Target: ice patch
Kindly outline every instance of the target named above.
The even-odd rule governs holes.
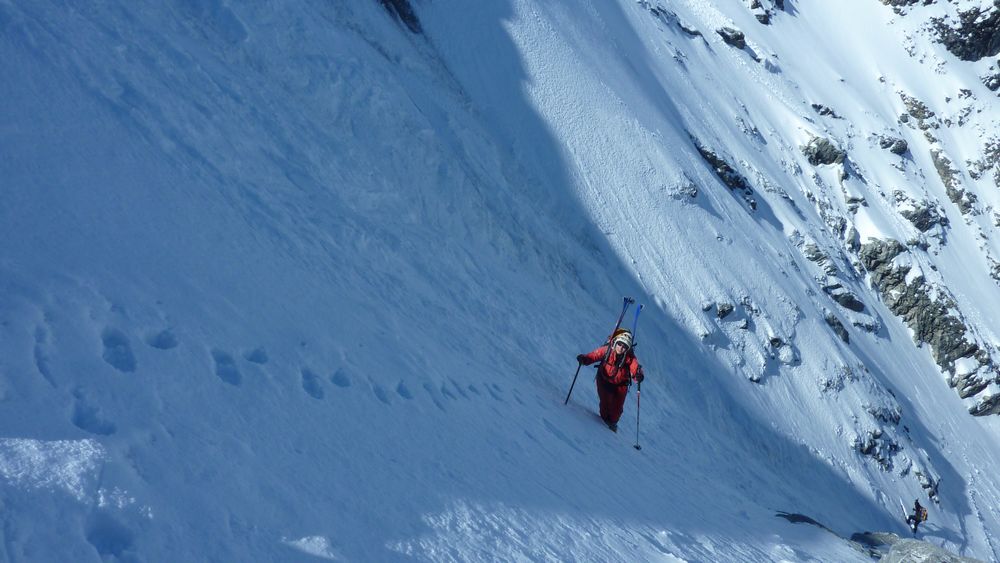
[[[14,486],[26,489],[51,489],[64,490],[80,501],[85,501],[88,496],[85,490],[85,483],[88,477],[96,471],[105,454],[105,450],[98,442],[91,440],[75,440],[45,441],[17,438],[0,439],[0,478]]]
[[[330,560],[337,560],[341,558],[333,549],[328,539],[322,536],[311,536],[302,538],[295,540],[290,540],[286,538],[282,538],[282,542],[305,553],[318,557]]]
[[[131,496],[125,491],[116,487],[110,490],[105,488],[98,489],[98,500],[97,505],[101,508],[113,507],[120,510],[135,503],[135,498]]]

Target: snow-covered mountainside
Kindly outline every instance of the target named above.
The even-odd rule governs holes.
[[[1000,299],[1000,35],[1000,1],[944,0],[501,0],[471,3],[456,0],[73,2],[0,0],[0,419],[0,561],[265,561],[269,560],[410,561],[798,561],[941,560],[948,553],[981,560],[1000,560]],[[581,354],[604,342],[625,295],[644,303],[635,349],[646,372],[639,405],[632,387],[617,435],[598,420],[592,369],[583,367],[568,406],[563,404]],[[902,516],[916,498],[930,508],[914,542]]]

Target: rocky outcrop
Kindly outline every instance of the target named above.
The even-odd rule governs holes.
[[[734,305],[730,303],[717,303],[717,318],[724,319],[734,311]]]
[[[908,144],[904,139],[886,136],[884,136],[879,139],[879,144],[882,149],[886,149],[894,154],[901,155],[905,154],[908,150]]]
[[[819,137],[813,137],[809,143],[801,149],[810,164],[814,166],[820,165],[837,164],[842,164],[845,160],[847,155],[845,151],[841,150],[828,139]]]
[[[985,57],[996,56],[1000,51],[1000,0],[994,0],[994,6],[986,8],[975,6],[965,11],[960,11],[957,17],[958,21],[953,24],[945,18],[932,18],[932,24],[938,36],[938,40],[953,54],[961,60],[970,61],[977,61]]]
[[[981,79],[984,85],[991,91],[997,92],[996,91],[1000,90],[1000,72],[995,73],[989,73],[982,76]]]
[[[975,416],[1000,415],[1000,395],[993,395],[983,399],[973,407],[968,411]]]
[[[923,276],[917,276],[908,282],[906,278],[912,268],[905,265],[898,266],[893,263],[893,259],[907,251],[899,241],[876,241],[863,245],[860,255],[861,261],[871,276],[872,281],[881,293],[891,311],[903,318],[915,333],[918,342],[933,344],[935,358],[944,370],[953,371],[955,360],[973,356],[979,348],[965,339],[966,326],[947,312],[956,306],[949,301],[939,302],[932,300],[925,286]]]
[[[917,344],[930,344],[935,362],[949,377],[948,382],[963,399],[980,394],[993,382],[1000,382],[997,368],[989,352],[977,342],[969,340],[970,330],[959,316],[957,305],[942,287],[928,283],[923,275],[910,275],[912,267],[904,263],[897,263],[896,258],[907,251],[899,241],[874,240],[862,246],[859,258],[888,308],[902,319],[913,332]],[[987,395],[969,410],[974,414],[993,413],[997,402]]]
[[[727,162],[717,154],[703,145],[696,139],[692,137],[692,141],[701,156],[713,169],[720,180],[728,187],[732,190],[741,193],[745,202],[749,205],[752,210],[756,210],[757,203],[753,195],[754,193],[752,188],[744,176],[737,171]]]
[[[838,274],[838,269],[834,261],[813,242],[802,244],[802,250],[804,257],[808,260],[817,264],[827,276],[834,276]]]
[[[692,26],[685,23],[674,13],[659,5],[651,3],[649,0],[638,0],[638,5],[647,10],[656,18],[667,25],[675,26],[688,36],[697,37],[703,36],[701,32]]]
[[[943,152],[940,148],[936,147],[930,150],[931,157],[936,170],[940,178],[946,189],[946,193],[951,201],[957,205],[963,214],[972,214],[975,210],[975,204],[978,199],[975,194],[962,188],[958,170],[953,167],[951,161]]]
[[[842,341],[846,344],[850,344],[849,334],[840,319],[832,312],[826,311],[824,319],[827,324]]]
[[[746,0],[748,7],[757,20],[764,25],[769,25],[774,12],[778,10],[784,10],[784,0]]]
[[[924,131],[932,129],[937,129],[941,126],[936,117],[935,112],[931,111],[926,104],[914,97],[908,95],[904,93],[899,93],[907,112],[900,116],[900,121]],[[928,139],[933,142],[933,135]]]
[[[996,188],[1000,189],[1000,138],[996,137],[992,137],[984,143],[983,154],[982,158],[966,162],[970,175],[974,180],[978,180],[991,171]],[[1000,221],[998,221],[996,226],[1000,226]]]
[[[922,131],[926,140],[934,145],[930,151],[932,161],[951,201],[957,205],[963,214],[967,215],[976,213],[975,205],[978,199],[976,195],[962,187],[960,172],[952,166],[952,161],[942,150],[933,132],[941,127],[940,121],[932,110],[924,103],[916,98],[900,92],[900,97],[908,111],[900,116],[900,122]]]
[[[942,209],[937,205],[925,199],[919,201],[910,197],[900,190],[895,190],[892,195],[901,215],[913,224],[920,232],[925,233],[933,229],[937,226],[945,227],[950,224]]]
[[[846,309],[859,313],[865,311],[865,305],[855,295],[845,288],[839,283],[835,283],[823,286],[823,291],[833,299],[833,300]]]
[[[738,49],[743,49],[747,46],[744,33],[736,29],[729,27],[724,27],[716,30],[719,35],[723,38],[724,42]]]
[[[862,436],[855,437],[853,444],[854,449],[861,454],[873,458],[883,471],[891,471],[893,468],[893,457],[902,450],[902,447],[890,437],[885,434],[881,429],[873,429],[868,431]]]
[[[978,560],[955,555],[931,543],[922,540],[901,538],[896,533],[880,532],[865,532],[852,535],[850,541],[865,547],[874,561],[876,559],[883,563],[983,563]]]
[[[811,106],[815,112],[821,116],[827,116],[831,117],[835,119],[841,119],[841,117],[831,108],[825,105],[817,103],[812,103]]]

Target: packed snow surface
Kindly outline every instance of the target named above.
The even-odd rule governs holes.
[[[993,214],[964,217],[935,173],[930,147],[945,150],[960,167],[997,120],[997,99],[977,78],[982,66],[960,62],[906,19],[877,1],[786,2],[765,27],[737,0],[414,1],[411,21],[404,2],[70,2],[0,2],[0,358],[0,559],[11,561],[314,561],[869,561],[869,554],[846,537],[868,529],[908,534],[899,505],[919,498],[931,511],[919,538],[953,553],[988,560],[1000,559],[1000,421],[971,416],[930,353],[884,305],[849,258],[847,236],[917,240],[927,251],[901,257],[950,290],[982,342],[997,344],[1000,307],[987,258],[1000,252]],[[636,336],[646,381],[631,389],[617,434],[598,420],[592,368],[583,368],[565,407],[577,355],[600,346],[613,326],[625,294],[645,304]],[[906,105],[900,91],[933,105],[941,119],[963,114],[969,125],[935,129],[935,140],[897,121]],[[951,226],[921,233],[896,210],[924,199],[939,202]],[[815,246],[864,311],[842,308],[822,289],[822,267],[802,254]],[[800,148],[824,137],[849,153],[848,166],[810,164]],[[697,146],[730,164],[753,190],[727,188]],[[1000,204],[988,174],[966,184],[982,207]],[[900,157],[879,147],[879,136],[905,137],[911,151]],[[748,46],[734,49],[715,30],[743,29]],[[808,515],[819,527],[775,517],[778,512]],[[813,103],[832,107],[839,118],[819,116]],[[830,330],[836,318],[850,339]]]

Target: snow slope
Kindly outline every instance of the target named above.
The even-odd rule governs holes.
[[[957,553],[986,560],[1000,558],[997,417],[971,417],[930,355],[865,283],[833,218],[849,216],[860,236],[917,237],[891,204],[891,189],[942,200],[952,228],[912,259],[946,283],[985,341],[995,342],[996,287],[979,246],[997,244],[989,215],[965,222],[937,180],[921,135],[897,124],[901,89],[939,105],[958,88],[973,89],[984,107],[971,120],[984,129],[998,118],[995,101],[969,68],[952,62],[945,72],[906,53],[906,23],[878,2],[792,3],[766,28],[739,2],[495,1],[474,7],[452,0],[414,3],[421,33],[414,33],[377,2],[226,3],[220,0],[180,0],[167,3],[0,2],[0,223],[0,533],[4,560],[340,560],[865,561],[870,557],[842,538],[867,529],[905,533],[898,505],[918,497],[932,508],[923,539]],[[636,452],[634,388],[617,435],[600,426],[590,369],[582,370],[569,406],[562,406],[579,354],[602,342],[626,293],[645,303],[637,351],[647,373]],[[805,240],[823,250],[867,308],[862,314],[838,308],[817,283],[818,266],[802,256]],[[835,166],[810,166],[800,149],[815,134],[851,144],[852,179],[840,184]],[[751,197],[725,187],[691,139],[733,162],[755,188]],[[874,137],[891,126],[911,144],[911,157],[891,160]],[[753,31],[748,49],[735,51],[713,30],[726,24]],[[974,131],[946,129],[936,141],[951,153],[973,144]],[[829,312],[843,319],[851,342],[839,340],[824,319]],[[876,430],[883,462],[858,450]],[[830,530],[775,517],[778,512],[806,514]],[[844,120],[818,118],[809,103],[829,104]],[[946,59],[944,48],[916,37],[917,48]],[[985,179],[975,186],[982,205],[993,204]],[[930,501],[918,475],[934,483],[938,503]]]

